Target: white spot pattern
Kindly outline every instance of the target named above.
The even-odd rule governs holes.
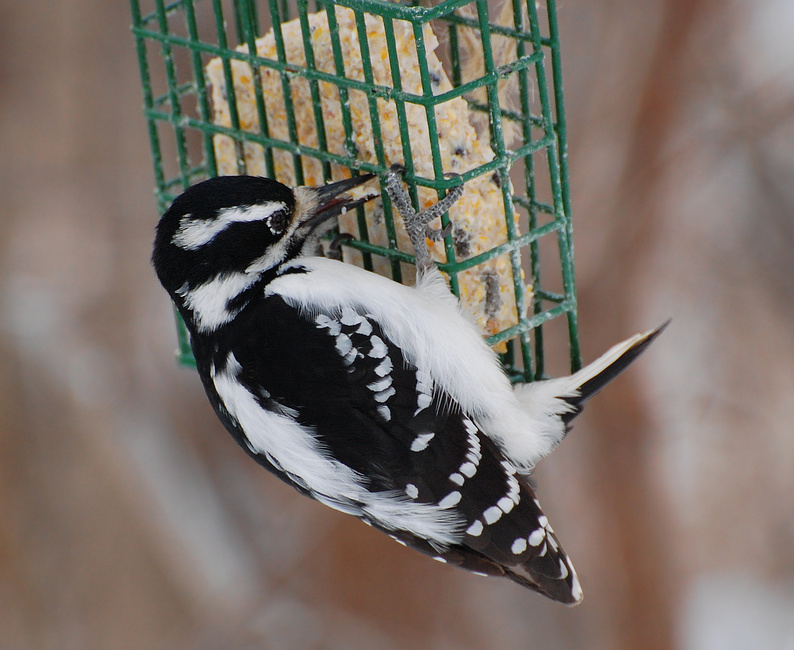
[[[341,324],[347,326],[351,327],[360,324],[364,317],[361,316],[350,307],[344,306],[342,312],[340,319]]]
[[[471,462],[478,466],[482,456],[479,438],[477,434],[478,432],[476,426],[473,431],[469,431],[468,443],[470,448],[467,454],[467,459]],[[468,420],[464,420],[464,424],[468,423]]]
[[[405,491],[408,497],[412,499],[416,499],[419,494],[418,488],[414,484],[408,483],[405,488]]]
[[[390,387],[382,392],[375,393],[374,398],[377,402],[382,403],[386,402],[390,397],[396,394],[394,387]]]
[[[470,462],[466,462],[459,467],[459,472],[469,478],[473,477],[476,472],[476,467],[474,463]]]
[[[468,528],[465,532],[469,535],[475,537],[479,536],[483,531],[484,527],[481,521],[475,520]]]
[[[387,355],[380,363],[375,369],[375,374],[381,377],[388,375],[393,369],[393,365],[391,359]]]
[[[334,341],[336,341],[335,345],[337,350],[341,356],[346,357],[353,349],[353,344],[351,339],[347,335],[343,334],[339,334]]]
[[[527,540],[523,538],[517,538],[513,543],[511,547],[512,554],[519,555],[525,551],[527,547]]]
[[[348,372],[352,370],[350,367],[355,361],[358,357],[362,356],[356,348],[352,348],[348,354],[343,357],[343,363],[349,367]]]
[[[350,307],[343,307],[339,319],[334,319],[323,313],[317,315],[314,320],[318,327],[325,329],[335,338],[335,346],[337,351],[342,357],[344,363],[350,372],[357,358],[363,357],[362,353],[354,346],[351,336],[342,331],[342,326],[349,327],[357,327],[356,333],[366,336],[372,335],[373,329],[372,325],[366,317],[359,314]],[[375,367],[375,373],[380,379],[371,383],[367,386],[374,394],[374,399],[378,404],[377,411],[385,421],[391,421],[391,411],[385,404],[396,392],[392,385],[392,379],[390,375],[394,365],[388,355],[388,349],[382,338],[373,335],[370,339],[371,346],[370,357],[377,358],[382,357],[382,361]]]
[[[315,319],[316,324],[320,327],[328,330],[332,336],[338,336],[341,332],[341,326],[339,322],[330,318],[324,314],[318,314]]]
[[[517,472],[516,468],[509,462],[504,459],[501,464],[508,476],[514,476]]]
[[[430,442],[435,435],[434,431],[429,433],[421,434],[417,436],[411,444],[410,450],[414,452],[420,452],[425,450],[428,446]]]
[[[388,349],[386,345],[383,341],[379,336],[375,335],[370,338],[371,345],[371,349],[367,356],[374,358],[384,358],[388,353]]]
[[[467,452],[466,459],[457,472],[452,473],[449,477],[449,480],[459,486],[462,486],[467,478],[471,478],[476,474],[477,468],[481,459],[481,448],[478,436],[478,428],[469,420],[464,417],[463,422],[464,426],[469,434],[468,438],[469,448]]]
[[[461,493],[458,491],[453,491],[445,496],[438,504],[439,508],[444,509],[448,509],[453,507],[459,503],[462,497]]]
[[[372,392],[378,393],[383,391],[392,385],[392,380],[390,376],[387,376],[377,381],[371,383],[367,386]]]
[[[417,404],[417,408],[414,414],[415,415],[428,407],[432,404],[433,380],[429,373],[421,369],[417,369],[416,376]]]
[[[538,528],[531,533],[528,537],[528,541],[531,546],[536,547],[540,545],[546,535],[545,530],[541,528]]]
[[[518,481],[513,474],[508,477],[508,492],[506,496],[516,505],[520,502],[520,485]]]
[[[419,393],[417,396],[417,410],[415,411],[415,415],[430,406],[432,402],[432,398],[430,395],[423,393]]]
[[[483,518],[488,525],[490,525],[494,523],[500,519],[503,513],[499,507],[495,506],[492,506],[485,510],[483,514]]]

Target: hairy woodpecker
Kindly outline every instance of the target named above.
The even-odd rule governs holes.
[[[512,386],[480,333],[465,316],[427,253],[425,237],[443,234],[430,229],[427,222],[445,212],[461,193],[456,190],[423,213],[415,214],[403,187],[400,168],[392,167],[384,187],[403,217],[415,248],[418,271],[416,287],[408,287],[351,265],[319,256],[318,241],[337,214],[376,196],[376,192],[355,201],[344,193],[374,177],[363,175],[321,187],[290,188],[266,177],[221,176],[194,185],[174,200],[157,227],[153,258],[156,273],[186,323],[199,374],[216,414],[238,444],[255,460],[301,492],[337,510],[354,515],[402,543],[442,561],[482,574],[504,576],[562,603],[576,604],[583,595],[572,565],[540,506],[527,476],[536,463],[560,443],[584,402],[626,367],[658,334],[661,328],[627,339],[572,376]]]

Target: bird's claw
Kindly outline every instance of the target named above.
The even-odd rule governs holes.
[[[440,229],[434,229],[427,227],[425,233],[426,237],[432,241],[437,242],[442,240],[447,236],[451,235],[453,228],[453,224],[450,222],[444,227]]]
[[[387,193],[392,203],[397,209],[403,220],[413,246],[416,260],[416,264],[420,271],[424,270],[433,266],[433,262],[428,250],[426,237],[434,241],[439,241],[451,234],[453,225],[451,222],[441,229],[430,228],[428,224],[448,211],[461,196],[463,192],[463,184],[451,188],[446,196],[425,210],[417,213],[414,209],[409,196],[402,184],[402,177],[405,171],[405,166],[395,162],[390,168],[385,185]],[[458,174],[447,174],[447,176],[455,176]]]

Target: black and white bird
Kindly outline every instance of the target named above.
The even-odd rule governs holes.
[[[357,517],[408,546],[441,560],[485,575],[502,575],[562,603],[576,604],[583,595],[573,567],[541,509],[527,476],[536,464],[560,443],[583,404],[643,351],[660,330],[633,336],[572,376],[513,387],[475,325],[460,312],[459,305],[427,254],[425,236],[438,236],[426,223],[447,210],[460,193],[455,191],[424,213],[414,214],[397,170],[393,168],[384,185],[402,214],[415,246],[419,272],[415,288],[405,286],[360,268],[318,255],[318,239],[339,213],[378,195],[352,200],[345,192],[373,178],[367,174],[321,187],[290,188],[267,178],[243,176],[213,178],[188,188],[165,213],[158,224],[152,260],[158,276],[187,325],[199,374],[214,411],[239,445],[260,464],[303,493],[335,509]]]

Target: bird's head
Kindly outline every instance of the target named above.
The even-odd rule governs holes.
[[[339,214],[377,196],[374,192],[357,199],[346,196],[345,192],[371,179],[373,175],[364,175],[323,186],[290,188],[272,179],[249,176],[224,176],[209,179],[192,186],[179,195],[162,217],[157,227],[152,259],[158,278],[177,306],[188,324],[199,331],[210,331],[228,322],[242,308],[234,302],[270,272],[296,257],[314,253],[320,236],[330,228]]]

